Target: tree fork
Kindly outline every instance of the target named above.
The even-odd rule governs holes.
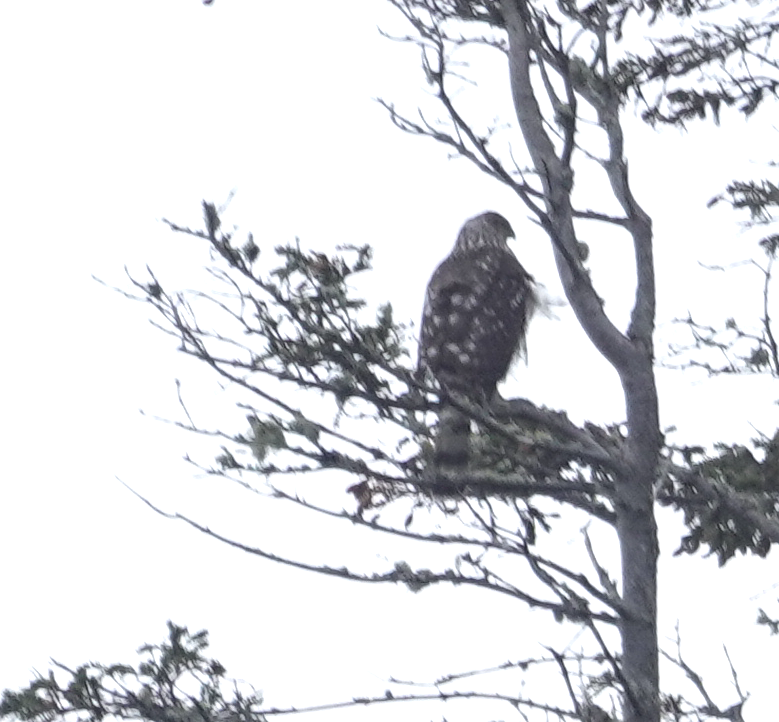
[[[615,504],[622,565],[622,591],[625,610],[620,626],[622,645],[621,675],[625,685],[624,722],[660,722],[657,623],[657,560],[658,552],[653,490],[659,461],[660,443],[657,396],[653,372],[654,277],[651,248],[651,225],[630,194],[622,153],[622,137],[614,107],[596,106],[601,122],[610,137],[611,159],[606,169],[613,186],[619,189],[618,200],[633,222],[630,229],[636,251],[638,287],[629,337],[620,332],[607,317],[597,295],[576,263],[576,239],[570,193],[573,186],[572,170],[557,154],[546,129],[531,79],[531,54],[538,55],[530,7],[524,0],[500,0],[508,36],[510,80],[519,126],[544,189],[547,229],[553,242],[557,265],[566,295],[581,325],[595,346],[617,371],[621,378],[627,413],[627,439],[625,464],[629,472],[618,476]]]

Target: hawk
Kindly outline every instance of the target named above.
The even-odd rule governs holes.
[[[451,391],[465,396],[477,403],[489,402],[495,393],[498,382],[504,378],[514,357],[526,353],[526,329],[537,304],[534,280],[525,270],[506,243],[515,235],[508,221],[498,213],[487,212],[468,220],[461,229],[451,253],[435,270],[428,284],[421,323],[418,367],[423,376],[431,375],[441,387],[442,403],[433,459],[437,467],[461,468],[467,465],[469,453],[470,419],[451,405],[446,404],[447,393]]]

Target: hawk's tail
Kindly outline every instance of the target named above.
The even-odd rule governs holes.
[[[461,469],[467,466],[470,453],[470,419],[464,413],[450,405],[444,405],[440,412],[437,435],[435,440],[434,453],[434,462],[437,468]]]

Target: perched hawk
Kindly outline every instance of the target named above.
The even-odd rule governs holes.
[[[463,226],[449,256],[437,267],[428,284],[420,331],[419,370],[433,376],[441,386],[443,403],[433,459],[438,467],[458,468],[467,465],[469,453],[470,420],[452,406],[447,407],[445,401],[448,390],[459,393],[478,403],[489,401],[495,393],[497,384],[506,374],[515,355],[524,353],[526,328],[537,303],[534,281],[507,246],[507,240],[515,235],[506,218],[494,212],[487,212],[468,220]]]

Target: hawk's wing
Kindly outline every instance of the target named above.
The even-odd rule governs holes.
[[[420,333],[420,367],[429,370],[439,382],[465,393],[483,392],[491,396],[497,383],[506,373],[515,352],[524,350],[525,330],[535,302],[533,281],[510,250],[490,247],[450,256],[441,263],[434,273],[428,286]]]

